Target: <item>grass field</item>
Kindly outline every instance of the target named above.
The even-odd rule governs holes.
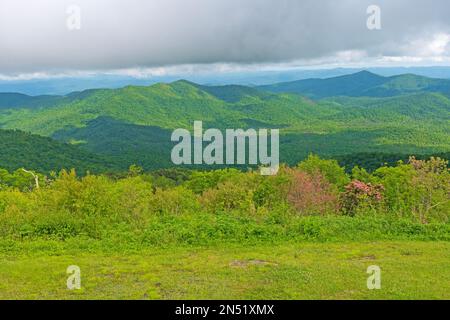
[[[0,299],[450,299],[450,242],[392,241],[378,242],[353,242],[331,243],[289,242],[278,244],[191,246],[183,246],[108,253],[99,250],[63,249],[55,248],[51,242],[24,243],[19,252],[3,250],[0,259]],[[69,290],[66,286],[66,269],[70,264],[81,267],[81,290]],[[378,265],[381,269],[381,290],[368,290],[366,283],[368,275],[366,271],[369,265]]]

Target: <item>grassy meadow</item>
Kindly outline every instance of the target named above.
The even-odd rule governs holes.
[[[21,253],[3,253],[0,259],[0,272],[2,279],[0,286],[0,299],[450,299],[450,242],[389,241],[373,242],[343,242],[333,243],[291,242],[275,244],[224,244],[209,246],[175,246],[164,248],[149,248],[128,252],[108,252],[97,250],[70,249],[70,244],[64,249],[51,242],[20,244]],[[75,264],[81,268],[81,290],[68,290],[66,286],[66,267]],[[374,264],[382,269],[380,290],[368,290],[366,285],[367,267]]]

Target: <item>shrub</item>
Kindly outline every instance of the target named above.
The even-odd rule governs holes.
[[[252,190],[243,184],[236,184],[229,181],[220,184],[216,187],[205,191],[202,195],[201,202],[209,212],[215,213],[219,212],[236,211],[244,212],[252,214],[255,212],[255,206],[253,202],[253,190]]]
[[[150,182],[144,180],[141,176],[137,176],[119,180],[120,181],[115,182],[113,186],[111,199],[114,219],[118,221],[123,221],[136,224],[144,223],[152,212],[151,202],[154,197],[152,186]]]
[[[255,189],[253,193],[253,201],[257,209],[258,208],[265,208],[272,211],[276,207],[278,207],[284,203],[286,203],[287,194],[290,180],[289,173],[285,168],[281,167],[277,175],[273,176],[257,176],[256,184]]]
[[[162,215],[166,214],[175,215],[179,215],[192,212],[198,212],[201,208],[197,196],[190,190],[182,186],[179,186],[172,189],[165,190],[157,189],[154,195],[151,199],[150,204],[152,211]]]
[[[235,169],[222,169],[224,170],[204,171],[194,171],[191,176],[189,180],[186,182],[185,186],[197,194],[200,194],[209,189],[216,187],[220,183],[227,181],[233,178],[240,177],[244,175],[243,173]]]
[[[448,161],[432,157],[427,161],[421,160],[417,160],[412,156],[409,161],[410,165],[415,169],[416,173],[412,179],[412,185],[416,192],[417,198],[413,208],[413,212],[417,219],[422,223],[427,223],[431,220],[436,219],[440,221],[448,222],[450,217],[450,176],[448,167]]]
[[[383,193],[384,188],[381,184],[373,185],[370,183],[365,183],[358,180],[354,180],[345,187],[345,191],[341,197],[342,208],[345,214],[353,216],[360,211],[364,211],[371,210],[375,209],[381,202],[383,198],[382,192]]]
[[[411,158],[408,164],[399,163],[396,167],[384,167],[377,169],[374,173],[374,180],[382,184],[385,188],[384,194],[385,198],[384,202],[387,210],[394,215],[411,218],[422,223],[428,223],[432,221],[441,221],[445,222],[449,221],[450,215],[450,176],[447,166],[447,162],[438,158],[432,158],[428,161]]]
[[[341,189],[349,182],[349,178],[345,172],[344,168],[340,167],[336,160],[330,160],[322,159],[316,155],[310,154],[307,159],[301,162],[298,166],[299,169],[306,172],[311,175],[321,174],[328,182],[336,186]]]
[[[290,171],[291,179],[287,195],[288,202],[295,208],[297,212],[303,215],[324,215],[328,213],[336,213],[339,207],[337,194],[335,188],[321,175],[317,173],[313,175],[295,169]]]

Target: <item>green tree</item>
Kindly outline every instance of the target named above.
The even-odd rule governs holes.
[[[336,160],[321,159],[318,155],[310,154],[307,159],[301,162],[298,166],[299,169],[311,175],[317,174],[318,173],[325,177],[326,180],[332,184],[336,185],[339,189],[343,189],[343,188],[350,180],[345,172],[344,168],[340,167]]]

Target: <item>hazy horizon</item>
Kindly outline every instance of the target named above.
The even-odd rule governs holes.
[[[78,91],[107,88],[114,89],[132,85],[145,86],[157,83],[169,83],[179,80],[185,80],[204,85],[238,85],[255,86],[315,78],[323,79],[347,75],[363,71],[368,71],[386,77],[410,73],[431,78],[444,79],[450,79],[450,66],[419,66],[415,67],[369,67],[353,68],[341,67],[337,68],[295,69],[246,72],[200,73],[190,73],[148,77],[138,77],[130,75],[112,74],[89,74],[76,76],[62,75],[43,78],[13,80],[0,78],[0,93],[18,93],[30,95],[63,95]]]

